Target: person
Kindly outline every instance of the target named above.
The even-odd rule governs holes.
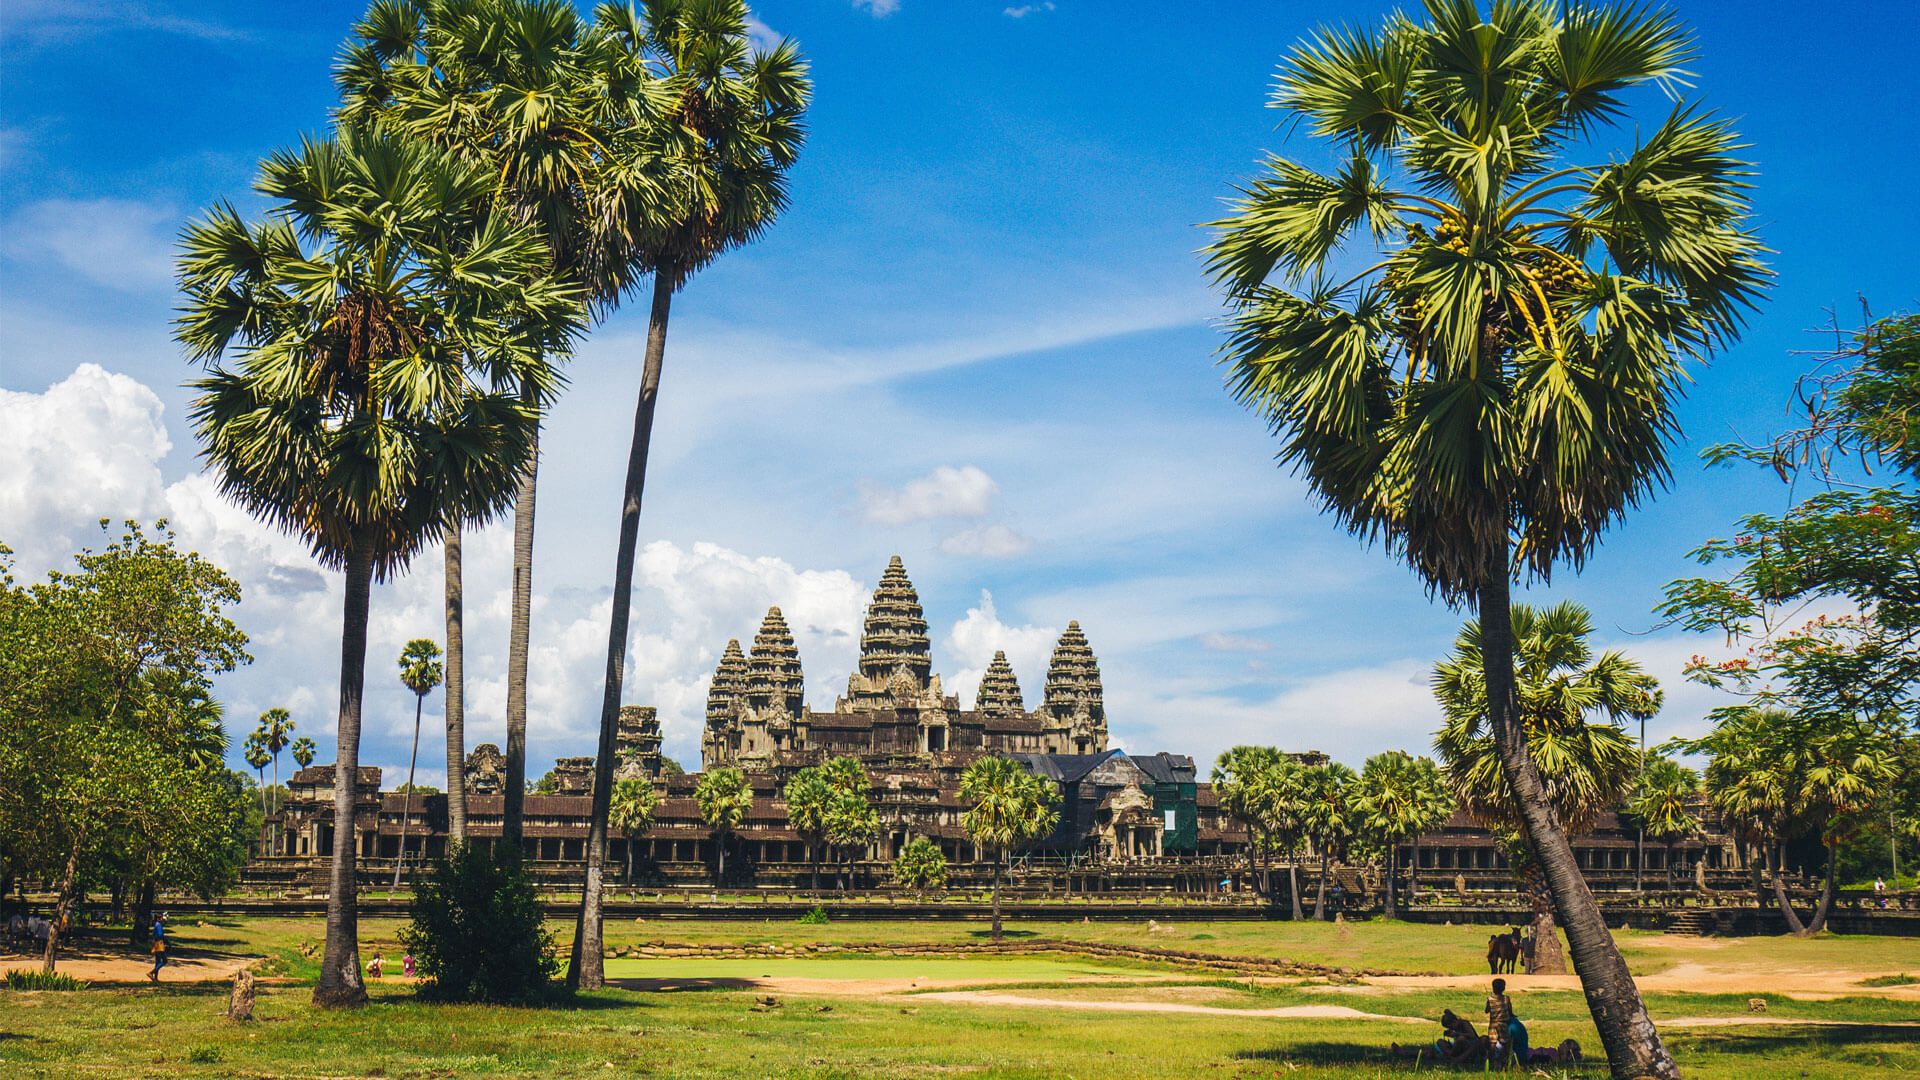
[[[1578,1063],[1583,1059],[1582,1051],[1577,1040],[1569,1038],[1562,1041],[1557,1048],[1540,1048],[1532,1050],[1526,1064],[1533,1065],[1548,1065]]]
[[[168,947],[166,919],[165,913],[158,913],[151,928],[151,942],[150,949],[153,959],[153,966],[149,973],[149,981],[157,983],[162,967],[166,964]]]
[[[407,978],[412,979],[415,975],[415,961],[410,952],[403,955],[403,975]]]
[[[1874,892],[1877,906],[1883,910],[1886,906],[1885,892],[1886,888],[1884,880],[1877,875],[1874,884]]]
[[[1331,908],[1337,914],[1343,911],[1345,891],[1342,885],[1337,882],[1333,886],[1331,892]]]
[[[1530,928],[1522,936],[1519,943],[1520,958],[1524,971],[1530,974],[1535,971],[1535,955],[1537,940],[1535,932]]]
[[[1503,978],[1494,978],[1491,985],[1492,992],[1485,1002],[1488,1019],[1488,1037],[1494,1044],[1498,1058],[1512,1057],[1523,1063],[1530,1059],[1526,1028],[1516,1019],[1511,1000],[1506,994],[1506,984]]]
[[[1396,1057],[1420,1057],[1443,1061],[1456,1065],[1468,1064],[1487,1055],[1487,1040],[1478,1034],[1470,1022],[1456,1014],[1450,1008],[1444,1010],[1440,1021],[1443,1028],[1443,1036],[1427,1046],[1418,1045],[1403,1047],[1396,1043],[1392,1044],[1391,1051]]]
[[[367,963],[367,974],[370,979],[378,980],[382,977],[383,957],[379,954],[375,954]]]

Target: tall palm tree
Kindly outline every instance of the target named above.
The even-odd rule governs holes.
[[[262,745],[270,755],[273,773],[273,785],[269,792],[277,791],[280,787],[278,779],[277,758],[290,742],[295,725],[287,709],[276,707],[267,710],[260,715],[256,732]],[[274,844],[277,850],[279,836],[277,823],[273,828]],[[281,796],[275,795],[276,804]]]
[[[294,740],[290,746],[289,751],[297,766],[303,769],[311,765],[316,756],[317,748],[313,739],[303,736]]]
[[[1675,842],[1698,831],[1701,825],[1693,809],[1702,793],[1700,774],[1666,757],[1650,756],[1646,763],[1637,789],[1627,804],[1627,810],[1638,822],[1643,833],[1663,843],[1665,850],[1665,873],[1669,889],[1673,884],[1673,847]]]
[[[1267,418],[1283,442],[1279,460],[1300,469],[1336,519],[1363,537],[1384,539],[1448,603],[1474,602],[1490,634],[1483,650],[1494,732],[1526,845],[1542,867],[1562,914],[1599,1032],[1616,1076],[1677,1074],[1583,879],[1528,747],[1513,689],[1508,605],[1515,576],[1546,580],[1556,565],[1580,566],[1606,528],[1664,480],[1685,363],[1734,338],[1767,279],[1744,194],[1749,172],[1730,124],[1681,104],[1628,149],[1592,165],[1576,158],[1608,139],[1627,112],[1623,91],[1647,84],[1671,87],[1694,51],[1687,32],[1669,15],[1648,8],[1501,0],[1484,14],[1473,0],[1428,0],[1421,13],[1391,16],[1379,27],[1321,31],[1284,58],[1272,101],[1342,161],[1330,174],[1276,156],[1242,193],[1209,249],[1211,271],[1236,305],[1228,347],[1233,392]]]
[[[802,120],[811,88],[797,48],[787,40],[764,52],[750,46],[745,0],[647,0],[642,11],[610,2],[596,9],[596,23],[630,67],[653,72],[668,107],[660,133],[666,190],[662,201],[626,197],[638,184],[610,182],[599,190],[614,193],[599,209],[628,258],[611,270],[628,280],[652,274],[649,327],[623,490],[583,896],[575,937],[580,964],[569,966],[569,984],[591,989],[603,985],[600,890],[618,713],[621,704],[639,520],[672,297],[693,275],[727,251],[752,241],[770,227],[786,203],[786,173],[797,159],[804,135]],[[642,161],[636,167],[659,171],[654,161]]]
[[[751,807],[753,793],[744,773],[734,768],[718,768],[703,773],[696,785],[695,800],[702,820],[714,833],[716,848],[716,884],[723,884],[725,877],[725,851],[728,839],[744,820]]]
[[[648,73],[632,65],[566,0],[376,0],[354,31],[336,75],[343,96],[342,115],[352,120],[377,119],[442,147],[494,178],[493,200],[503,214],[540,226],[555,273],[583,285],[600,315],[617,300],[625,277],[607,270],[629,259],[617,236],[601,227],[594,203],[625,208],[648,205],[661,191],[656,177],[660,98]],[[502,841],[517,848],[523,835],[526,764],[527,685],[538,452],[536,444],[516,488],[506,710],[506,763]],[[449,524],[446,569],[450,675],[463,673],[463,657],[455,642],[463,620],[459,522]],[[543,408],[560,381],[549,364],[534,379],[517,386],[526,403]],[[464,692],[449,684],[449,723],[463,728]]]
[[[397,890],[406,858],[406,845],[411,815],[411,805],[414,793],[418,745],[424,701],[427,695],[440,684],[443,672],[439,646],[429,639],[414,639],[407,644],[398,660],[401,681],[416,697],[416,718],[410,755],[406,794],[403,803],[402,827],[399,839],[399,857],[396,862],[392,888]]]
[[[1009,854],[1017,845],[1050,836],[1058,822],[1058,792],[1051,782],[1029,773],[1011,758],[988,756],[977,760],[964,771],[959,795],[966,806],[961,823],[978,847],[991,855],[994,870],[992,892],[992,938],[997,942],[1002,939],[1000,891]]]
[[[811,866],[811,890],[819,891],[819,865],[830,828],[832,806],[837,794],[833,784],[818,766],[802,769],[789,780],[782,793],[787,806],[789,826],[806,842]]]
[[[304,539],[324,566],[345,570],[333,851],[326,948],[314,1000],[325,1007],[364,1002],[357,951],[354,814],[371,582],[401,571],[421,547],[437,540],[447,520],[485,520],[508,503],[537,416],[517,396],[474,384],[475,356],[510,367],[560,348],[581,324],[576,293],[545,275],[545,247],[535,230],[490,213],[486,177],[438,151],[377,128],[346,128],[267,159],[257,188],[274,203],[266,221],[250,224],[224,204],[185,231],[179,272],[187,301],[175,335],[210,372],[196,383],[192,419],[223,490],[257,516]]]
[[[256,730],[248,735],[243,744],[243,758],[249,767],[255,767],[259,785],[263,818],[270,815],[268,803],[268,789],[265,779],[265,769],[272,759],[272,755],[267,751],[260,731]]]
[[[1357,817],[1352,801],[1358,776],[1350,767],[1337,762],[1307,767],[1302,774],[1301,824],[1303,831],[1319,856],[1321,866],[1313,915],[1314,920],[1323,920],[1331,862],[1353,833]]]
[[[626,881],[631,885],[634,875],[634,851],[638,839],[652,827],[658,807],[658,796],[652,780],[647,777],[629,777],[616,783],[610,807],[610,823],[627,839]]]
[[[1515,697],[1532,764],[1557,825],[1574,834],[1590,828],[1599,814],[1618,805],[1636,779],[1639,763],[1638,750],[1623,728],[1624,721],[1655,715],[1663,698],[1656,681],[1634,660],[1615,650],[1595,655],[1589,642],[1594,630],[1590,613],[1578,603],[1563,602],[1542,610],[1521,603],[1510,606],[1509,637],[1515,645]],[[1490,724],[1484,651],[1488,637],[1479,621],[1470,621],[1460,632],[1452,655],[1436,665],[1432,683],[1447,724],[1434,740],[1448,780],[1464,809],[1484,824],[1511,836],[1521,828],[1511,796],[1507,759]],[[1563,971],[1553,911],[1558,898],[1532,848],[1515,848],[1515,861],[1534,906],[1535,971]]]
[[[1410,889],[1418,891],[1411,883],[1417,880],[1417,837],[1442,825],[1454,810],[1434,763],[1425,757],[1417,758],[1402,751],[1387,751],[1367,759],[1351,796],[1359,827],[1383,848],[1386,858],[1385,891],[1385,917],[1396,918],[1395,891],[1398,846],[1409,839],[1415,841],[1415,872],[1410,878]]]
[[[1300,816],[1303,806],[1302,766],[1273,746],[1235,746],[1220,754],[1213,771],[1213,781],[1222,809],[1231,817],[1241,822],[1248,835],[1249,872],[1256,870],[1252,859],[1258,854],[1260,888],[1270,904],[1274,902],[1270,863],[1275,851],[1291,849],[1301,834]],[[1289,870],[1294,920],[1302,917],[1295,862],[1290,856]]]

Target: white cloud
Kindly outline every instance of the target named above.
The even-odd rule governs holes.
[[[1015,19],[1021,19],[1034,14],[1056,11],[1056,5],[1050,0],[1045,2],[1010,6],[1003,9],[1003,15]]]
[[[746,19],[748,37],[751,44],[756,50],[769,51],[778,45],[783,39],[784,35],[760,19],[756,14],[749,12]]]
[[[863,483],[861,497],[864,517],[870,524],[894,526],[930,519],[980,517],[988,513],[993,499],[999,490],[998,484],[983,470],[972,464],[959,467],[943,466],[896,489],[869,482]]]
[[[172,231],[178,219],[170,207],[132,200],[101,198],[88,200],[53,199],[31,204],[11,215],[4,224],[3,254],[11,262],[51,261],[95,283],[128,292],[168,288],[172,282]]]
[[[62,43],[97,34],[129,30],[142,30],[206,41],[245,41],[254,36],[248,32],[210,21],[181,16],[159,5],[101,0],[17,0],[9,5],[8,32],[19,35],[36,44]]]
[[[996,651],[1005,651],[1030,710],[1038,705],[1047,663],[1059,634],[1058,628],[1036,625],[1011,625],[1000,620],[990,591],[981,589],[977,606],[970,608],[945,637],[945,648],[962,667],[943,677],[945,690],[959,695],[963,708],[971,708],[982,676]]]
[[[901,0],[853,0],[853,7],[859,10],[863,10],[877,18],[884,18],[893,14],[899,10]]]
[[[1201,646],[1209,651],[1220,652],[1265,652],[1274,648],[1270,641],[1242,635],[1213,632],[1204,635],[1201,639]]]
[[[1016,557],[1025,553],[1033,548],[1033,541],[1002,523],[965,530],[945,537],[940,544],[940,550],[949,555],[990,559],[1003,559]]]

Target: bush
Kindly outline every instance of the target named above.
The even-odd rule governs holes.
[[[824,925],[829,923],[830,919],[823,906],[816,905],[808,912],[801,916],[798,922],[803,925]]]
[[[921,890],[944,887],[947,881],[948,863],[937,844],[925,837],[917,837],[907,843],[893,864],[893,877],[900,886]]]
[[[68,974],[57,972],[49,973],[37,970],[16,969],[7,971],[5,981],[8,989],[22,991],[75,991],[85,989],[89,984]]]
[[[558,967],[532,882],[517,853],[503,849],[495,853],[467,844],[435,863],[428,878],[415,893],[411,924],[400,937],[415,959],[422,997],[443,1001],[530,1004],[549,996]]]
[[[199,1045],[190,1049],[186,1057],[186,1062],[203,1064],[218,1063],[221,1059],[219,1048],[209,1045]]]

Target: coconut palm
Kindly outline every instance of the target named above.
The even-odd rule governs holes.
[[[1351,768],[1335,761],[1305,768],[1301,778],[1301,829],[1319,856],[1321,865],[1313,916],[1315,920],[1324,919],[1328,881],[1332,859],[1342,850],[1354,831],[1357,817],[1352,801],[1358,776]]]
[[[648,0],[641,11],[609,2],[596,9],[596,24],[626,69],[653,73],[666,106],[658,160],[635,158],[633,168],[664,177],[667,187],[661,200],[629,196],[644,185],[612,176],[596,189],[598,218],[610,225],[605,247],[625,252],[624,261],[607,266],[609,274],[625,284],[652,275],[649,327],[623,489],[588,845],[585,891],[579,925],[581,968],[570,981],[586,987],[601,986],[600,909],[596,894],[627,649],[634,565],[651,434],[673,295],[716,257],[763,234],[786,204],[785,174],[797,158],[804,135],[801,119],[810,91],[804,64],[790,41],[764,51],[751,48],[745,0]]]
[[[702,821],[713,831],[717,858],[716,884],[725,883],[725,855],[728,838],[744,820],[751,807],[753,793],[744,773],[734,768],[719,768],[703,773],[696,785],[695,798]]]
[[[661,192],[654,172],[660,112],[649,73],[634,67],[565,0],[378,0],[356,26],[336,75],[343,96],[342,115],[352,120],[376,119],[445,148],[493,178],[494,205],[516,220],[538,223],[556,273],[584,285],[601,314],[617,299],[623,279],[605,270],[628,260],[615,235],[596,227],[602,216],[588,201],[636,211]],[[506,702],[507,739],[502,841],[517,848],[523,835],[526,768],[526,703],[538,449],[536,444],[516,489]],[[464,668],[456,640],[463,621],[459,522],[448,525],[446,568],[450,680]],[[539,407],[558,380],[552,370],[517,387],[525,401]],[[464,688],[449,684],[449,725],[463,728]],[[449,746],[449,776],[460,771],[453,754],[465,751]]]
[[[659,801],[652,779],[645,777],[630,777],[616,782],[610,806],[610,822],[613,828],[621,832],[627,841],[626,881],[631,884],[634,878],[634,852],[639,838],[652,828]]]
[[[1599,814],[1618,806],[1637,776],[1639,755],[1622,722],[1656,714],[1663,698],[1656,682],[1632,659],[1615,650],[1595,655],[1589,641],[1594,630],[1590,613],[1577,603],[1563,602],[1541,610],[1525,604],[1511,605],[1508,637],[1514,644],[1514,694],[1533,769],[1558,826],[1572,833],[1589,829]],[[1472,620],[1460,631],[1453,654],[1435,666],[1433,686],[1447,723],[1434,741],[1448,781],[1466,811],[1487,827],[1511,836],[1522,827],[1511,796],[1507,759],[1489,720],[1483,624]],[[1534,906],[1535,971],[1563,971],[1553,915],[1558,896],[1533,848],[1514,847],[1515,864]]]
[[[436,643],[428,639],[414,639],[407,644],[398,660],[401,681],[416,697],[416,718],[410,754],[407,787],[403,803],[402,827],[399,839],[399,857],[396,862],[392,888],[397,889],[406,859],[406,845],[411,815],[411,805],[414,794],[418,744],[425,697],[440,684],[443,673],[440,650]]]
[[[1051,782],[1029,773],[1009,757],[989,756],[975,761],[962,775],[960,798],[967,806],[961,822],[976,845],[993,859],[992,914],[992,937],[997,943],[1002,937],[1000,890],[1009,853],[1015,846],[1051,835],[1058,822],[1058,792]]]
[[[1643,832],[1664,844],[1666,878],[1670,888],[1673,883],[1673,847],[1675,842],[1699,831],[1700,823],[1693,810],[1702,792],[1700,774],[1666,757],[1651,756],[1647,759],[1638,788],[1627,804],[1627,811],[1638,821]]]
[[[576,293],[545,275],[545,248],[536,231],[489,212],[486,177],[432,148],[375,128],[343,128],[331,139],[311,139],[266,161],[258,187],[274,204],[266,221],[250,224],[224,204],[185,231],[180,268],[186,303],[176,336],[210,372],[196,383],[192,419],[223,490],[254,514],[304,539],[324,566],[345,570],[334,840],[326,949],[314,1000],[324,1006],[364,1002],[357,953],[353,824],[370,589],[373,580],[397,573],[452,520],[480,521],[504,508],[525,458],[535,414],[512,394],[474,384],[475,359],[510,368],[561,348],[581,323]]]
[[[1560,906],[1611,1065],[1620,1076],[1676,1074],[1590,895],[1530,755],[1513,697],[1507,605],[1515,575],[1546,581],[1557,564],[1580,566],[1604,530],[1664,479],[1685,362],[1731,340],[1767,280],[1744,194],[1748,172],[1730,124],[1683,103],[1619,153],[1579,160],[1612,137],[1628,111],[1622,92],[1645,83],[1671,87],[1694,48],[1671,15],[1638,7],[1502,0],[1485,13],[1471,0],[1429,0],[1420,13],[1390,16],[1380,27],[1327,30],[1296,46],[1283,61],[1272,101],[1340,161],[1330,173],[1274,156],[1240,195],[1209,249],[1211,271],[1235,304],[1227,350],[1235,395],[1266,417],[1282,441],[1280,462],[1300,469],[1339,522],[1404,558],[1446,602],[1475,602],[1490,633],[1484,652],[1494,705],[1490,723],[1512,779],[1516,816]]]
[[[317,750],[316,744],[311,738],[303,736],[294,740],[290,746],[289,751],[298,766],[303,769],[311,765],[316,756]]]
[[[1417,892],[1418,836],[1441,826],[1453,812],[1452,801],[1432,760],[1424,757],[1416,758],[1402,751],[1388,751],[1367,759],[1351,795],[1358,828],[1385,852],[1385,917],[1396,918],[1395,893],[1397,850],[1402,841],[1414,840],[1414,874],[1410,875],[1410,889]]]

